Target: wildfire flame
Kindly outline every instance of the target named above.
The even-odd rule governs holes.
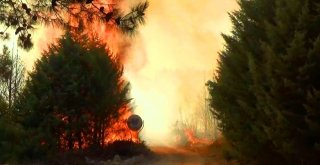
[[[86,15],[83,15],[83,21],[82,19],[83,27],[83,33],[87,34],[90,39],[97,39],[107,44],[106,50],[112,58],[114,58],[120,62],[123,62],[125,56],[127,52],[127,48],[130,46],[130,42],[124,34],[120,30],[118,27],[114,26],[115,22],[102,22],[98,20],[86,20]],[[132,109],[125,107],[119,110],[119,117],[111,120],[110,127],[105,131],[106,133],[104,141],[106,145],[115,141],[123,140],[136,142],[136,143],[140,142],[139,137],[139,133],[130,130],[127,125],[127,120],[132,113]],[[99,0],[93,2],[93,6],[92,10],[103,7],[106,13],[115,12],[113,6],[114,5],[119,3],[119,0],[107,1],[109,0]]]
[[[110,56],[114,57],[122,63],[127,52],[127,48],[130,46],[130,42],[124,34],[111,22],[102,22],[98,20],[94,21],[87,21],[83,21],[84,32],[92,39],[97,39],[107,44],[106,51],[111,52]],[[132,113],[132,109],[128,108],[129,107],[125,107],[119,110],[119,117],[111,120],[110,127],[106,131],[105,140],[105,144],[107,144],[120,140],[132,141],[137,143],[140,142],[139,137],[139,133],[134,131],[130,130],[127,125],[127,120]],[[108,4],[118,4],[120,0],[107,1],[109,0],[99,0],[92,3],[99,8],[104,7],[107,13],[114,12],[114,8]]]
[[[90,39],[94,40],[98,40],[106,44],[106,51],[111,58],[118,61],[122,64],[126,53],[127,53],[127,49],[130,45],[129,37],[125,36],[117,26],[114,20],[100,21],[102,20],[97,17],[92,16],[92,20],[89,20],[90,17],[85,13],[80,13],[82,5],[76,4],[70,4],[71,14],[61,14],[71,27],[77,27],[81,26],[82,29],[82,33],[87,35]],[[130,130],[127,125],[127,120],[132,113],[132,109],[128,105],[118,110],[119,114],[117,118],[113,118],[110,123],[106,124],[111,126],[106,129],[105,134],[104,144],[108,144],[117,141],[122,141],[122,140],[135,142],[136,143],[140,143],[139,137],[139,133],[134,131]],[[103,7],[106,14],[107,13],[116,12],[114,7],[120,3],[120,0],[96,0],[92,2],[92,6],[85,9],[92,10],[91,13],[99,13]],[[47,45],[58,41],[52,38],[60,37],[63,33],[62,32],[58,35],[55,33],[47,33],[46,36],[50,40],[46,40],[39,45],[41,51],[48,49]],[[60,143],[62,148],[66,149],[70,148],[66,140],[68,136],[65,132],[60,139]],[[89,145],[83,140],[84,144],[78,144],[77,142],[73,144],[72,148],[76,149],[81,148],[85,148]],[[67,122],[65,116],[58,116],[62,121]],[[44,27],[52,30],[45,30],[48,31],[57,31],[50,27]],[[78,13],[77,17],[73,16],[72,14],[76,14]],[[45,144],[45,142],[41,142],[41,144]],[[62,31],[60,28],[58,32]],[[75,34],[75,40],[77,37]]]
[[[197,137],[192,129],[186,129],[184,130],[185,136],[186,136],[188,141],[191,146],[196,145],[209,145],[213,143],[214,141],[210,139],[206,138],[201,138]]]
[[[103,15],[99,9],[103,8],[103,12],[109,14],[113,14],[119,12],[115,8],[121,2],[118,0],[96,0],[92,2],[92,7],[88,7],[84,10],[92,10],[88,13],[94,13],[97,15],[87,16],[91,14],[80,12],[82,7],[81,5],[77,4],[73,4],[71,8],[73,9],[76,16],[70,15],[68,21],[71,27],[76,27],[76,29],[80,27],[82,28],[82,33],[86,34],[90,39],[94,40],[98,40],[104,43],[107,43],[106,51],[111,54],[118,59],[122,60],[127,52],[127,48],[130,46],[130,42],[127,36],[123,34],[119,28],[116,24],[115,20],[112,20],[113,15],[110,15],[110,18],[106,18],[108,16]],[[101,18],[105,18],[106,20],[101,22]]]
[[[140,142],[139,135],[139,133],[135,131],[131,131],[127,125],[127,120],[132,114],[132,113],[129,108],[125,108],[119,110],[120,115],[119,118],[113,120],[111,125],[108,129],[107,127],[106,133],[105,144],[108,144],[119,140],[132,141],[138,143]]]

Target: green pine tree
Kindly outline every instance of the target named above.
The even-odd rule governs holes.
[[[97,41],[88,41],[85,36],[76,38],[82,40],[76,40],[68,33],[59,40],[58,45],[52,45],[48,51],[44,53],[41,59],[36,62],[34,71],[30,75],[26,83],[26,87],[17,105],[18,115],[22,116],[21,123],[28,132],[29,139],[33,140],[33,146],[29,146],[28,153],[32,156],[36,156],[40,153],[49,153],[54,154],[62,150],[70,150],[87,148],[89,147],[100,148],[104,147],[104,138],[107,133],[105,131],[112,118],[117,117],[120,109],[129,104],[130,100],[128,97],[129,85],[122,77],[123,70],[116,58],[112,58],[105,52],[106,44],[101,44]]]
[[[274,14],[274,1],[247,1],[243,0],[238,2],[241,8],[239,11],[233,12],[230,16],[234,27],[231,36],[223,35],[226,43],[226,49],[220,53],[218,73],[214,80],[208,83],[210,94],[212,98],[211,105],[214,109],[214,113],[220,121],[220,127],[223,133],[226,138],[238,153],[239,159],[245,161],[263,155],[268,149],[266,148],[272,148],[263,130],[262,124],[264,121],[259,119],[262,115],[257,108],[257,98],[254,91],[256,78],[251,75],[256,71],[253,68],[255,61],[260,61],[262,57],[262,50],[260,47],[261,42],[267,39],[265,22],[269,21],[272,22]],[[268,8],[265,7],[268,4]]]
[[[312,99],[312,93],[319,88],[319,83],[317,70],[319,69],[318,40],[319,33],[315,28],[319,23],[319,13],[317,7],[317,2],[311,1],[291,1],[283,0],[278,2],[277,0],[275,22],[267,24],[268,40],[263,44],[264,54],[264,60],[259,64],[263,66],[260,72],[263,77],[265,77],[263,85],[259,84],[255,85],[261,87],[259,93],[262,95],[258,95],[261,100],[258,108],[265,112],[269,122],[264,125],[265,131],[279,153],[291,164],[316,164],[319,152],[314,149],[316,139],[313,139],[310,135],[311,131],[307,121],[308,111],[305,104],[309,104],[309,109],[312,104],[309,103]],[[318,111],[314,104],[313,111]]]
[[[226,48],[220,54],[219,66],[216,78],[208,83],[210,93],[212,97],[211,104],[217,117],[221,121],[220,126],[225,137],[239,153],[240,159],[254,160],[258,164],[317,164],[319,152],[319,122],[320,118],[318,106],[319,90],[319,37],[319,3],[311,0],[292,1],[288,0],[268,1],[260,0],[246,1],[239,1],[241,9],[230,16],[234,27],[231,36],[224,36],[226,43]]]

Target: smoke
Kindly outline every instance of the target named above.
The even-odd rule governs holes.
[[[106,27],[96,27],[95,31],[99,33],[100,37],[104,38],[109,45],[113,49],[113,53],[120,55],[124,63],[125,75],[131,84],[131,96],[134,100],[135,112],[143,118],[144,122],[144,127],[141,133],[142,138],[150,145],[162,145],[171,143],[174,140],[171,133],[173,125],[179,118],[179,111],[187,114],[191,114],[199,109],[199,99],[203,95],[205,88],[205,82],[211,78],[217,63],[218,51],[223,48],[223,42],[220,34],[230,31],[231,27],[227,12],[237,8],[236,0],[204,0],[200,1],[192,0],[149,0],[151,6],[147,9],[146,18],[146,25],[139,28],[139,33],[132,38],[123,38],[123,35],[112,33],[105,33]],[[56,39],[61,36],[62,31],[58,31],[54,28],[40,26],[33,37],[35,44],[34,49],[22,56],[28,70],[31,70],[34,62],[45,48],[48,43],[52,43]],[[116,0],[120,2],[119,6],[125,13],[138,1],[122,0]]]
[[[151,0],[146,16],[146,25],[140,28],[140,35],[132,43],[130,52],[125,63],[125,75],[131,83],[132,89],[131,94],[134,99],[135,109],[135,113],[141,115],[144,121],[144,128],[141,133],[142,137],[148,144],[157,145],[170,144],[174,139],[171,133],[173,125],[179,118],[179,111],[189,115],[199,110],[199,98],[204,94],[206,81],[211,78],[217,63],[218,51],[223,48],[223,41],[220,34],[230,32],[231,26],[227,12],[236,9],[237,5],[235,0],[226,0],[222,1],[214,0],[204,0],[200,1],[192,0],[178,0],[174,1],[170,0]]]

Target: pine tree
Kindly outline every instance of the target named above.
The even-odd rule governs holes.
[[[23,87],[25,78],[24,71],[24,67],[21,60],[19,56],[18,50],[18,48],[16,53],[10,52],[7,47],[4,47],[3,51],[7,53],[3,54],[7,60],[7,66],[6,71],[2,71],[6,76],[2,78],[2,80],[0,84],[0,96],[5,100],[8,105],[8,109],[13,109],[13,106]]]
[[[319,152],[319,111],[318,106],[319,92],[319,32],[318,28],[320,22],[318,1],[304,0],[295,1],[285,0],[271,1],[256,0],[252,1],[240,1],[240,11],[233,13],[231,17],[234,27],[232,36],[224,36],[227,44],[225,50],[221,52],[218,72],[218,76],[208,84],[212,100],[212,106],[216,115],[221,122],[221,127],[225,136],[245,158],[256,160],[258,164],[265,163],[268,156],[278,157],[275,162],[268,164],[317,164]],[[251,146],[261,146],[256,148],[258,152],[249,152],[245,150],[254,151]],[[269,8],[264,10],[263,5]]]
[[[243,0],[238,2],[241,8],[239,11],[233,12],[230,16],[234,27],[231,36],[223,35],[226,43],[226,49],[220,53],[218,73],[214,80],[208,83],[210,93],[212,98],[211,105],[214,109],[214,113],[220,121],[220,127],[224,135],[239,153],[239,158],[245,160],[259,156],[269,148],[269,143],[261,126],[259,117],[261,115],[256,106],[257,98],[254,91],[255,78],[252,75],[255,70],[252,67],[252,62],[261,60],[262,51],[259,46],[262,41],[266,40],[267,36],[265,32],[265,22],[268,21],[272,22],[274,13],[274,1],[247,1]],[[268,8],[265,7],[268,4]]]
[[[3,51],[0,55],[0,86],[6,82],[9,78],[11,75],[10,69],[12,65],[12,62],[9,56],[9,52],[8,48],[4,46],[2,50]],[[1,91],[1,88],[0,90],[0,117],[7,113],[8,109],[8,104],[7,100],[6,100],[4,95]]]
[[[310,135],[310,128],[306,119],[312,105],[314,111],[318,111],[313,103],[309,104],[308,102],[313,102],[312,94],[316,96],[316,91],[319,87],[318,72],[319,64],[318,50],[317,46],[319,33],[315,28],[319,23],[319,12],[315,1],[295,1],[295,2],[283,0],[284,1],[277,1],[276,10],[275,23],[267,25],[268,41],[263,44],[265,63],[259,63],[265,66],[264,70],[261,70],[262,75],[266,77],[262,92],[261,103],[259,109],[263,110],[268,116],[270,123],[265,125],[265,131],[281,155],[287,159],[290,164],[315,164],[319,153],[313,148],[317,139],[313,139]],[[309,110],[305,108],[307,103],[309,106]]]
[[[34,141],[34,145],[28,153],[34,155],[41,153],[56,153],[62,150],[68,150],[81,149],[91,147],[99,148],[104,147],[104,137],[107,135],[105,131],[111,120],[119,115],[119,109],[127,106],[130,101],[128,97],[129,84],[122,79],[123,68],[118,61],[107,54],[105,50],[105,45],[97,42],[87,40],[85,36],[77,37],[78,41],[68,33],[59,40],[58,45],[52,45],[48,51],[44,53],[41,59],[36,62],[34,71],[30,75],[26,83],[26,87],[19,101],[17,112],[22,118],[22,124],[28,132],[28,137]]]
[[[21,128],[19,124],[15,123],[12,114],[12,108],[10,104],[14,104],[8,100],[6,86],[8,82],[14,75],[12,68],[15,68],[14,64],[17,64],[17,61],[15,61],[10,57],[10,53],[7,47],[3,47],[3,51],[0,55],[0,133],[0,163],[4,163],[10,160],[16,159],[19,154],[21,150],[20,146],[21,138],[23,134],[23,130]],[[17,91],[11,93],[16,94],[19,92]]]

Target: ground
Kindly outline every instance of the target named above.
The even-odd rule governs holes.
[[[232,161],[228,161],[223,158],[222,154],[217,152],[213,153],[208,151],[208,147],[204,146],[196,146],[192,147],[153,147],[152,149],[156,154],[159,158],[151,164],[154,165],[236,165],[236,162]]]
[[[225,160],[221,151],[217,150],[212,151],[208,146],[177,147],[161,146],[154,146],[150,147],[154,154],[153,156],[140,155],[127,158],[121,157],[117,155],[112,159],[106,161],[87,163],[91,164],[112,165],[237,165],[236,161],[229,161]]]

